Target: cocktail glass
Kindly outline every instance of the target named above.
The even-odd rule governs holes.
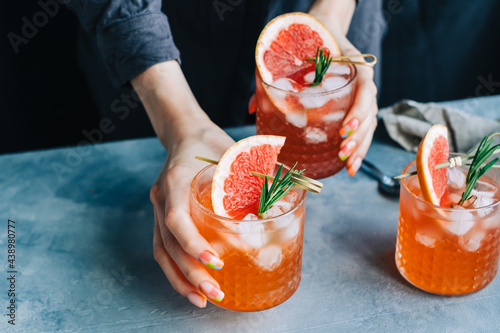
[[[225,296],[223,301],[213,303],[227,309],[242,311],[255,311],[270,308],[280,304],[292,296],[298,287],[301,279],[304,217],[306,191],[294,188],[280,201],[272,207],[279,216],[273,218],[258,220],[237,220],[217,215],[212,211],[211,196],[211,187],[215,166],[207,166],[192,180],[191,191],[191,216],[201,235],[216,249],[224,263],[224,267],[220,270],[210,270],[211,275],[218,281]]]
[[[472,209],[439,207],[423,200],[417,176],[413,176],[403,179],[401,188],[395,261],[399,271],[405,279],[418,288],[431,293],[449,295],[467,294],[485,288],[497,274],[500,248],[500,171],[491,168],[478,182],[473,193],[477,198]],[[468,167],[463,166],[459,168],[448,168],[448,188],[450,201],[457,203],[462,193]],[[417,170],[414,160],[403,170],[404,174]]]
[[[270,84],[263,82],[257,70],[256,73],[256,87],[255,102],[257,134],[279,135],[287,138],[285,144],[280,153],[280,160],[287,165],[292,165],[298,160],[297,169],[304,169],[307,176],[314,178],[323,178],[338,173],[346,164],[339,157],[340,143],[342,138],[339,133],[344,119],[353,104],[356,89],[357,75],[356,67],[351,65],[332,63],[321,85],[314,87],[309,87],[309,83],[314,77],[314,66],[295,74],[289,78],[281,78]],[[254,107],[251,102],[250,108]]]

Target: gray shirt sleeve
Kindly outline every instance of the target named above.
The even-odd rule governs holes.
[[[167,16],[161,10],[162,0],[136,0],[132,1],[122,0],[69,0],[66,5],[75,12],[84,28],[96,36],[97,42],[113,83],[116,87],[124,86],[133,78],[155,64],[169,60],[175,60],[180,61],[180,54],[173,40]]]

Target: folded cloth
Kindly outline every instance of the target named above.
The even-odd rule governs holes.
[[[478,144],[484,136],[496,132],[500,132],[500,121],[475,115],[470,114],[454,108],[433,103],[419,103],[414,101],[406,100],[392,106],[379,110],[379,116],[382,120],[390,137],[408,151],[416,151],[421,140],[433,124],[442,124],[448,126],[449,134],[450,151],[459,152],[467,152]]]

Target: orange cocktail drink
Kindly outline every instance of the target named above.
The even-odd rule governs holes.
[[[305,191],[294,188],[281,200],[274,205],[271,219],[238,220],[217,215],[212,210],[211,189],[215,166],[209,166],[201,171],[193,180],[191,188],[191,216],[201,234],[216,249],[225,266],[220,270],[209,271],[218,282],[225,295],[223,300],[214,304],[228,309],[240,311],[256,311],[273,307],[285,301],[292,296],[298,287],[301,279],[304,217],[305,213]]]
[[[473,194],[478,198],[468,207],[449,208],[434,205],[422,199],[418,178],[414,176],[403,179],[401,189],[397,240],[395,261],[399,271],[410,283],[423,290],[437,294],[456,295],[474,292],[488,285],[495,278],[498,268],[500,245],[500,171],[491,168],[477,183]],[[457,203],[464,189],[463,184],[468,167],[448,168],[448,201]],[[415,171],[415,160],[404,169],[403,174]]]
[[[256,93],[250,104],[250,112],[256,111],[256,122],[257,134],[267,134],[285,136],[287,140],[281,151],[280,161],[291,166],[298,160],[297,169],[306,169],[305,174],[313,178],[322,178],[335,174],[343,168],[348,154],[342,154],[342,160],[339,156],[341,137],[356,129],[361,119],[353,119],[349,126],[342,127],[343,122],[353,103],[356,91],[357,71],[347,58],[342,58],[340,48],[329,30],[313,16],[303,13],[287,13],[272,20],[263,29],[256,44]]]
[[[353,104],[356,87],[356,68],[352,65],[332,63],[321,85],[314,87],[308,87],[314,78],[314,64],[287,77],[280,78],[271,84],[265,83],[256,73],[256,122],[257,134],[269,134],[286,136],[287,140],[280,154],[280,160],[286,164],[292,164],[298,160],[298,169],[306,169],[306,175],[315,178],[322,178],[338,173],[345,165],[345,161],[341,160],[339,156],[340,144],[343,139],[339,133],[346,115]]]

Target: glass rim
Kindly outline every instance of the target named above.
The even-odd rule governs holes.
[[[437,210],[446,211],[463,211],[463,208],[458,208],[444,207],[431,203],[416,195],[408,188],[407,183],[407,179],[403,178],[401,182],[401,186],[404,187],[405,191],[411,195],[415,199],[425,205],[433,208]],[[478,211],[486,209],[490,209],[494,208],[500,204],[500,199],[498,201],[489,205],[484,206],[476,208],[467,208],[467,211],[472,212]],[[402,174],[407,174],[408,170],[412,165],[416,164],[416,158],[406,165],[403,170]],[[500,170],[496,170],[495,168],[491,168],[484,174],[487,175],[492,172],[500,172]],[[450,153],[450,156],[458,156],[464,154],[454,153]],[[500,190],[500,183],[497,183],[497,190]],[[415,177],[418,175],[413,175],[409,177]]]
[[[344,89],[349,86],[353,84],[353,83],[357,77],[357,69],[355,65],[351,64],[346,65],[351,68],[350,79],[342,86],[335,89],[322,92],[296,92],[283,89],[276,87],[271,84],[264,82],[260,75],[259,71],[256,68],[256,76],[259,81],[267,87],[270,88],[275,89],[279,91],[284,92],[288,94],[297,95],[297,96],[302,95],[319,96],[323,96],[333,94]]]
[[[215,168],[215,165],[208,165],[198,172],[191,182],[190,191],[190,195],[192,200],[196,203],[197,207],[201,209],[204,213],[217,220],[226,222],[231,223],[242,223],[263,224],[275,221],[277,219],[282,218],[294,213],[297,209],[303,205],[306,197],[306,191],[301,189],[295,188],[301,195],[301,197],[297,204],[291,209],[285,213],[274,217],[270,218],[255,220],[241,220],[228,217],[221,216],[210,210],[202,205],[196,197],[193,190],[195,185],[202,175],[211,168]]]

